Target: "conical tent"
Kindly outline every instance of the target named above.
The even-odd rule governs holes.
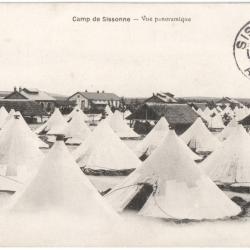
[[[162,117],[153,128],[149,133],[136,147],[135,151],[138,157],[140,157],[145,154],[148,156],[159,146],[167,134],[169,130],[169,125],[165,117]]]
[[[62,211],[78,213],[86,217],[91,216],[97,216],[98,219],[106,216],[110,219],[113,215],[116,216],[115,212],[109,206],[93,186],[85,175],[81,171],[79,167],[75,162],[65,145],[63,141],[56,141],[50,152],[46,156],[42,162],[36,175],[25,188],[14,196],[11,205],[9,206],[9,210],[19,212],[34,212],[53,211],[58,212]]]
[[[202,170],[213,180],[217,182],[226,183],[241,183],[250,182],[250,137],[242,126],[243,125],[238,125],[234,131],[222,144],[222,145],[200,164]]]
[[[41,126],[35,131],[38,134],[61,134],[63,130],[67,127],[67,123],[65,119],[62,115],[58,108],[55,108],[55,109],[53,113],[46,123],[45,123]]]
[[[6,118],[5,122],[2,126],[2,127],[6,125],[8,121],[12,118],[15,113],[15,110],[13,109],[11,109],[7,117]]]
[[[8,112],[6,110],[4,106],[3,105],[0,109],[0,128],[2,128],[5,123],[8,116]]]
[[[211,111],[211,115],[215,114],[214,115],[220,114],[219,113],[216,108],[213,108]]]
[[[228,124],[217,136],[217,137],[220,141],[224,141],[225,140],[233,133],[235,132],[233,131],[237,128],[238,124],[234,118],[228,123]]]
[[[200,117],[207,121],[209,121],[211,119],[210,115],[208,115],[205,113],[200,109],[199,108],[196,112],[198,113]]]
[[[30,128],[24,119],[22,115],[18,110],[16,113],[15,111],[15,115],[17,115],[19,120],[18,122],[20,123],[23,129],[24,131],[25,129],[25,133],[30,134],[31,138],[32,136],[34,140],[34,142],[36,142],[38,147],[41,148],[49,148],[49,145],[44,142],[39,138],[37,136]]]
[[[132,128],[131,128],[127,125],[125,120],[123,118],[121,112],[120,113],[117,109],[114,114],[111,116],[107,118],[109,118],[108,121],[111,127],[117,135],[121,138],[136,138],[140,136],[135,132],[134,132]]]
[[[18,179],[24,180],[32,175],[37,171],[36,167],[39,162],[43,159],[43,153],[39,150],[39,146],[38,141],[34,139],[34,136],[32,136],[32,132],[25,125],[19,115],[14,115],[8,123],[4,127],[1,132],[0,137],[0,165],[2,169],[6,169],[5,176],[13,176]]]
[[[208,127],[214,129],[221,129],[225,127],[221,116],[222,115],[219,114],[215,115],[216,116],[210,118],[210,120],[208,122]]]
[[[121,170],[137,168],[141,162],[137,157],[117,135],[113,131],[105,120],[102,120],[95,130],[91,134],[74,152],[73,150],[73,155],[80,167],[83,167],[98,170]]]
[[[105,110],[105,114],[106,112],[107,116],[113,115],[113,113],[110,108],[109,105],[106,105]]]
[[[220,141],[209,131],[202,121],[201,118],[197,118],[197,120],[193,123],[191,127],[190,127],[180,136],[183,141],[192,149],[193,149],[197,152],[211,152],[215,150],[220,145]]]
[[[64,136],[68,138],[66,142],[68,144],[80,144],[90,135],[91,131],[85,122],[83,114],[81,110],[77,111],[75,111],[75,112],[72,117],[72,118],[63,132]]]
[[[122,183],[111,190],[105,197],[117,211],[122,211],[131,209],[139,211],[139,215],[169,219],[176,219],[180,220],[187,219],[196,220],[225,218],[225,217],[237,215],[241,212],[241,208],[234,203],[204,174],[183,149],[183,145],[180,138],[178,138],[173,130],[170,130],[164,141],[141,166],[128,176]]]
[[[208,108],[210,107],[206,107],[204,111],[203,112],[205,115],[209,117],[212,113],[212,111]]]
[[[81,119],[83,119],[86,123],[86,121],[90,121],[89,120],[88,116],[84,114],[84,113],[80,108],[76,106],[72,111],[67,117],[66,119],[69,123],[70,122],[72,118],[73,118],[76,113],[79,115],[79,113],[80,113],[82,117]]]

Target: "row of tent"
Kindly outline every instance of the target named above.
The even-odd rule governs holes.
[[[126,160],[120,158],[126,148],[122,148],[119,155],[111,155],[109,150],[105,151],[102,156],[107,156],[107,163],[113,162],[112,156],[119,157],[120,161],[124,160],[130,161],[131,166],[136,168],[122,183],[115,187],[105,195],[106,201],[101,197],[85,175],[81,171],[75,160],[91,151],[97,152],[99,149],[92,145],[93,141],[87,143],[90,147],[85,151],[83,146],[85,142],[71,155],[65,145],[61,136],[57,136],[57,140],[47,155],[42,157],[40,163],[34,162],[32,166],[35,170],[29,180],[23,185],[19,189],[13,196],[5,210],[13,212],[17,212],[58,211],[56,212],[64,211],[78,213],[87,216],[93,216],[109,218],[116,218],[116,214],[109,205],[109,202],[116,211],[133,209],[137,210],[140,215],[169,219],[191,219],[195,220],[223,218],[238,215],[242,210],[234,203],[201,171],[192,158],[189,149],[181,139],[177,136],[173,130],[169,130],[162,142],[146,160],[141,164],[139,160],[135,157],[132,163],[132,153],[126,155]],[[139,192],[148,193],[149,197],[145,203],[141,204],[137,201]],[[105,120],[99,124],[95,131],[99,128],[99,132],[109,128]],[[113,151],[116,149],[117,143],[122,141],[117,137],[118,141],[109,141]],[[94,154],[93,160],[98,159],[98,155]],[[16,116],[12,119],[16,121],[20,119]],[[22,147],[22,141],[18,142]],[[100,136],[104,136],[101,132]]]
[[[208,107],[205,108],[203,112],[199,107],[197,110],[195,110],[199,115],[201,117],[208,123],[208,127],[212,129],[222,129],[226,126],[224,126],[223,118],[225,114],[232,119],[234,119],[237,121],[239,121],[243,119],[250,114],[250,110],[246,107],[245,106],[240,108],[236,107],[235,106],[234,110],[232,109],[228,106],[224,109],[223,110],[218,106],[215,108],[211,109]]]
[[[192,145],[188,139],[178,137],[173,130],[169,129],[167,121],[163,117],[154,128],[138,145],[136,151],[138,155],[148,153],[146,161],[141,162],[137,156],[127,147],[115,130],[111,127],[110,122],[113,116],[100,122],[93,132],[71,154],[65,146],[61,132],[65,128],[60,128],[57,140],[46,156],[42,153],[37,142],[37,138],[31,130],[24,132],[26,124],[20,114],[14,114],[4,126],[0,134],[0,146],[7,148],[0,158],[1,166],[7,165],[6,177],[2,176],[3,182],[15,186],[17,191],[13,198],[8,206],[8,211],[24,211],[59,210],[76,211],[86,215],[115,217],[115,213],[108,204],[107,200],[116,211],[135,210],[141,215],[168,219],[191,219],[195,220],[223,218],[238,215],[242,210],[224,194],[209,177],[210,173],[209,160],[222,153],[216,153],[220,150],[227,153],[233,161],[243,156],[240,150],[226,150],[224,145],[229,145],[230,136],[240,136],[245,137],[244,146],[248,143],[248,135],[243,128],[237,125],[233,132],[224,142],[220,142],[210,155],[199,165],[194,161],[200,157],[192,151],[186,144]],[[93,169],[117,170],[122,169],[135,169],[132,173],[105,195],[106,202],[100,195],[80,169],[80,167],[87,167]],[[195,139],[203,147],[208,147],[202,142],[214,135],[203,132],[206,128],[199,118],[193,126],[200,128],[187,131],[189,135],[198,133]],[[234,173],[243,169],[247,171],[248,166],[234,165],[227,159],[222,172],[226,169],[226,164],[229,164],[230,173]],[[45,127],[47,132],[56,127],[48,127],[49,121]],[[235,159],[231,151],[240,152]],[[241,140],[234,147],[242,147]],[[217,167],[220,168],[221,164],[217,162]],[[240,161],[244,163],[250,162],[245,160]],[[225,154],[219,160],[224,160]],[[232,166],[237,169],[232,172]],[[75,117],[71,117],[71,123]],[[216,144],[211,140],[210,144]],[[193,136],[188,136],[193,140]]]
[[[48,120],[48,121],[39,127],[35,132],[39,135],[47,134],[48,135],[63,134],[66,138],[70,139],[66,142],[69,144],[79,144],[86,139],[90,132],[90,130],[86,122],[88,118],[83,112],[82,110],[77,107],[75,107],[71,113],[65,118],[60,112],[59,109],[56,108],[54,112]],[[134,132],[127,124],[123,117],[123,114],[117,110],[113,114],[110,109],[107,109],[111,111],[107,111],[108,115],[106,119],[109,123],[114,132],[118,134],[120,138],[137,138],[140,136]]]

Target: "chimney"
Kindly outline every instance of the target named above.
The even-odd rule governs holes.
[[[18,91],[17,90],[16,85],[14,88],[14,92]]]
[[[102,93],[104,93],[104,90],[102,90]]]
[[[86,88],[85,91],[86,92],[88,92]]]
[[[97,90],[97,93],[99,93],[99,90]]]
[[[19,87],[19,92],[23,91],[22,90],[22,87]]]

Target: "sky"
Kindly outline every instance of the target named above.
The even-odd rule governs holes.
[[[213,96],[250,97],[250,81],[237,68],[233,54],[233,44],[237,33],[249,20],[250,4],[121,4],[47,4],[13,4],[0,4],[0,90],[11,90],[16,86],[35,88],[65,95],[71,95],[78,91],[99,91],[114,92],[120,96],[133,97],[147,97],[158,91],[171,92],[177,96]],[[72,22],[73,16],[82,17],[127,17],[140,19],[129,23],[83,22]],[[164,22],[158,23],[140,21],[143,15],[150,17],[184,17],[191,18],[191,22]]]

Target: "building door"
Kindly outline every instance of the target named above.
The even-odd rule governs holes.
[[[81,109],[84,110],[85,106],[85,100],[82,100],[81,103]]]

